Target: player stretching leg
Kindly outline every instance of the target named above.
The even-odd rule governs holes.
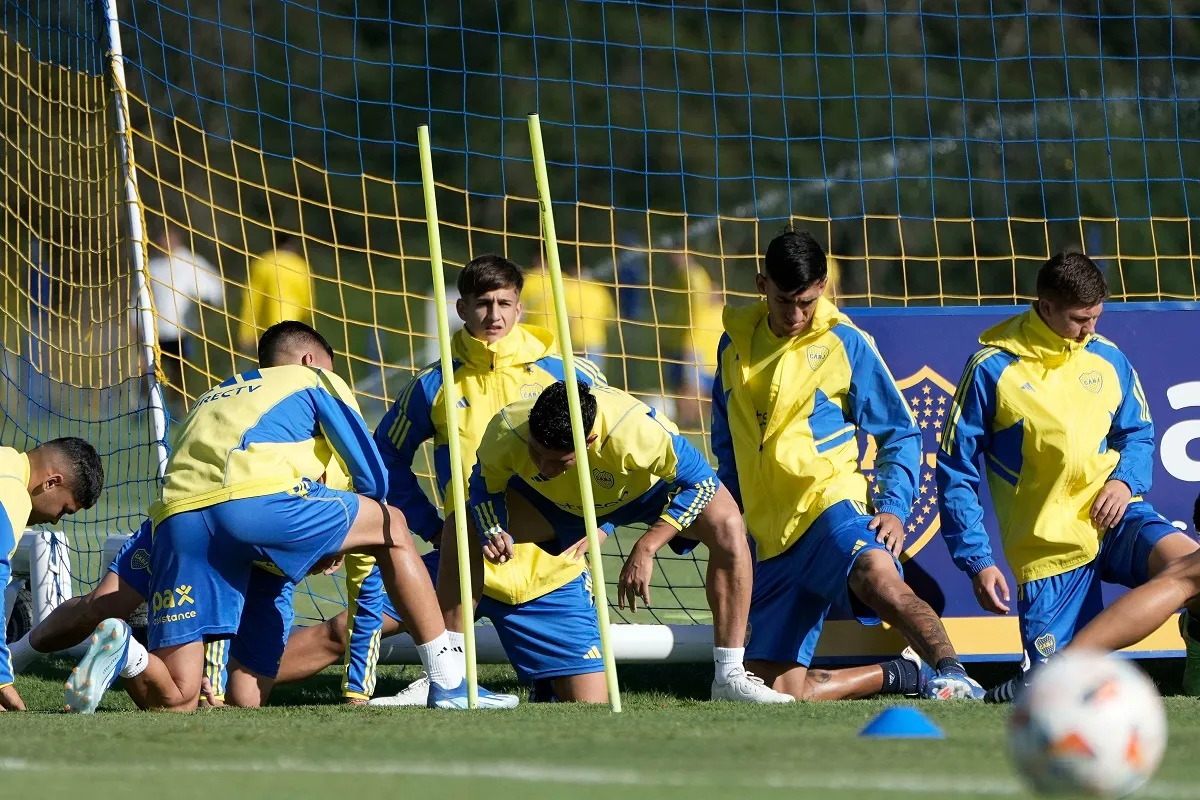
[[[521,544],[508,564],[484,566],[484,594],[477,615],[489,617],[522,681],[553,680],[562,699],[604,702],[603,662],[588,655],[600,639],[587,586],[586,563],[569,555],[551,555],[534,544]],[[523,276],[516,264],[494,254],[474,258],[460,274],[458,312],[465,325],[454,337],[455,381],[460,399],[458,416],[465,474],[470,474],[479,440],[490,419],[508,403],[536,395],[564,374],[553,335],[538,327],[518,324]],[[413,531],[432,543],[455,535],[452,521],[444,526],[439,510],[428,500],[412,473],[413,458],[426,440],[434,439],[438,494],[449,504],[449,468],[445,400],[439,364],[423,370],[406,386],[376,429],[375,440],[389,472],[389,503],[403,511]],[[396,611],[387,600],[376,570],[347,558],[349,609],[324,625],[300,631],[291,638],[279,680],[301,679],[346,656],[343,692],[348,702],[362,703],[373,693],[380,638],[405,629]],[[424,677],[394,697],[375,700],[378,705],[423,704],[429,682]],[[577,361],[577,378],[589,383],[604,380],[588,361]],[[449,635],[461,657],[461,632],[451,626]],[[436,576],[437,550],[423,558]]]
[[[294,584],[329,556],[356,551],[377,557],[388,593],[405,615],[431,680],[430,706],[458,708],[467,693],[459,663],[453,657],[429,579],[417,555],[402,515],[381,504],[387,490],[387,475],[347,385],[332,372],[332,347],[310,327],[289,336],[308,343],[302,366],[280,366],[236,375],[202,396],[185,419],[167,468],[162,499],[151,511],[156,523],[151,562],[151,612],[149,632],[150,655],[132,640],[126,623],[113,619],[101,623],[67,690],[67,707],[89,714],[118,675],[126,678],[130,694],[142,708],[189,711],[197,707],[203,668],[205,638],[228,638],[237,632],[253,562],[268,559]],[[337,455],[360,494],[329,489],[316,481],[328,468],[330,454]]]
[[[88,594],[64,600],[40,623],[11,647],[13,668],[16,673],[22,672],[40,656],[69,649],[85,641],[102,621],[109,618],[128,619],[150,596],[150,564],[153,524],[148,518],[133,536],[129,538],[114,558],[97,586]],[[272,347],[270,351],[260,352],[259,367],[265,367],[298,364],[305,353],[304,349]],[[286,325],[276,329],[284,332]]]
[[[746,665],[776,690],[801,700],[848,699],[884,693],[922,695],[933,699],[972,698],[983,692],[966,674],[936,613],[905,584],[897,559],[905,544],[904,522],[912,506],[920,460],[920,433],[900,392],[869,337],[822,297],[827,278],[826,256],[809,234],[787,231],[771,241],[756,286],[766,300],[750,307],[727,307],[713,391],[713,443],[720,479],[743,509],[757,549]],[[881,665],[830,671],[809,669],[824,621],[833,605],[852,614],[865,625],[886,621],[902,633],[917,652]],[[878,442],[875,494],[869,498],[868,481],[859,469],[858,431],[863,430]]]
[[[979,350],[966,365],[941,443],[937,467],[942,535],[957,566],[971,576],[979,605],[996,615],[1009,613],[1011,597],[1006,580],[994,561],[980,503],[981,463],[985,467],[1006,557],[1017,579],[1017,607],[1026,666],[1042,662],[1065,645],[1102,609],[1101,580],[1136,587],[1197,549],[1197,545],[1141,499],[1152,479],[1154,438],[1150,413],[1136,371],[1114,343],[1094,333],[1108,290],[1102,271],[1082,253],[1059,253],[1039,268],[1036,301],[1031,309],[982,333]],[[1019,684],[1016,678],[988,692],[990,702],[1010,701]],[[1189,672],[1196,675],[1195,654],[1189,656]]]
[[[669,541],[680,550],[691,549],[697,539],[708,546],[710,557],[706,588],[713,615],[716,671],[712,697],[758,703],[790,702],[792,698],[770,690],[743,668],[743,647],[752,572],[744,527],[736,506],[704,458],[667,419],[621,390],[580,383],[579,388],[599,524],[609,532],[614,526],[644,523],[651,525],[631,554],[621,579],[620,593],[648,598],[654,551]],[[479,446],[477,463],[471,474],[469,504],[473,519],[472,560],[505,564],[513,557],[514,541],[538,541],[546,551],[584,553],[582,510],[565,383],[559,382],[547,388],[535,401],[524,400],[506,407],[490,422]],[[459,584],[450,542],[445,539],[437,592],[448,621],[459,619]]]
[[[1166,565],[1148,581],[1123,595],[1102,611],[1076,635],[1068,649],[1116,650],[1136,644],[1157,630],[1180,608],[1192,609],[1200,600],[1200,552],[1193,552]],[[1191,696],[1200,695],[1200,669],[1197,664],[1200,656],[1200,619],[1189,609],[1180,615],[1180,631],[1188,648],[1183,683],[1184,692]],[[1193,529],[1200,529],[1200,497],[1196,499],[1193,515]]]
[[[7,586],[11,573],[11,559],[27,525],[55,524],[63,517],[94,506],[104,486],[104,468],[94,448],[82,439],[71,437],[49,441],[25,453],[6,447],[0,447],[0,587]],[[0,711],[24,711],[24,705],[14,685],[14,668],[7,646],[0,635]],[[0,608],[0,626],[6,626],[7,621]]]

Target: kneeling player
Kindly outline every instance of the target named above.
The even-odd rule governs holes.
[[[1030,309],[982,333],[981,348],[966,365],[942,439],[937,466],[942,536],[956,565],[971,577],[980,606],[996,615],[1009,613],[1010,592],[991,550],[980,499],[981,473],[985,470],[1006,556],[1018,582],[1017,609],[1027,666],[1042,662],[1067,644],[1103,608],[1101,581],[1136,587],[1198,549],[1196,543],[1165,520],[1140,496],[1151,487],[1155,433],[1137,372],[1115,344],[1095,333],[1108,288],[1102,271],[1082,253],[1060,253],[1039,268],[1036,301]],[[1020,684],[1018,677],[988,691],[988,701],[1009,701]],[[1189,674],[1196,676],[1199,652],[1189,658]],[[1200,677],[1186,687],[1190,693],[1200,693]],[[1200,610],[1200,601],[1190,600],[1192,613]]]
[[[622,591],[647,597],[655,552],[682,532],[709,547],[709,565],[706,586],[714,621],[716,675],[712,688],[712,698],[762,703],[790,702],[793,698],[774,692],[745,670],[742,662],[751,577],[750,555],[740,513],[703,456],[655,411],[619,389],[578,384],[588,447],[598,520],[602,527],[646,523],[651,526],[635,548],[622,575]],[[472,547],[472,562],[480,562],[480,552],[491,562],[505,564],[512,556],[515,541],[536,541],[549,552],[558,553],[579,544],[584,535],[580,494],[565,383],[557,382],[535,399],[510,404],[491,421],[482,439],[470,481],[470,506],[476,541],[482,541],[482,550]],[[459,583],[450,541],[445,541],[437,592],[448,620],[456,617],[459,609]]]
[[[166,471],[162,501],[151,511],[156,522],[151,564],[151,601],[165,610],[149,617],[150,655],[133,641],[125,622],[105,620],[69,683],[67,705],[75,711],[91,712],[118,675],[130,679],[126,686],[142,708],[194,711],[200,694],[205,640],[236,635],[254,561],[268,560],[289,580],[297,583],[322,560],[341,553],[360,552],[377,557],[388,593],[405,614],[431,680],[430,706],[460,707],[467,689],[439,615],[432,588],[401,515],[381,504],[387,490],[387,475],[347,385],[332,372],[332,347],[315,331],[305,326],[287,337],[303,339],[309,347],[301,366],[282,366],[236,375],[202,396],[185,419]],[[326,468],[330,451],[344,464],[358,494],[329,489],[316,481]]]
[[[485,564],[483,571],[484,601],[478,614],[492,618],[506,650],[523,679],[554,678],[560,699],[604,701],[605,693],[601,660],[591,655],[598,650],[598,635],[583,562],[569,554],[552,555],[533,543],[517,545],[514,558],[503,564]],[[515,264],[494,254],[474,258],[459,275],[457,310],[464,327],[453,336],[454,380],[459,398],[458,427],[466,475],[472,470],[479,441],[490,420],[509,403],[536,395],[563,376],[563,365],[552,333],[520,322],[523,275]],[[402,390],[373,436],[389,472],[389,504],[402,510],[414,533],[432,542],[455,536],[452,522],[444,526],[441,513],[420,488],[412,471],[413,458],[427,440],[434,441],[437,493],[449,503],[450,466],[443,377],[437,364],[420,371]],[[377,573],[347,558],[349,610],[325,624],[298,632],[289,644],[280,678],[292,679],[310,675],[341,657],[350,641],[343,692],[349,702],[364,702],[373,690],[379,638],[402,629],[396,611],[384,607],[385,596]],[[423,679],[393,698],[382,698],[375,702],[392,705],[422,701],[428,681]],[[588,383],[604,381],[590,362],[576,360],[576,377]],[[456,653],[461,652],[457,618],[447,621]],[[424,557],[436,573],[436,552]]]
[[[904,522],[913,502],[920,457],[920,430],[872,341],[822,295],[827,283],[826,255],[811,235],[788,231],[770,242],[756,285],[766,301],[747,307],[727,307],[713,395],[713,447],[722,481],[744,509],[756,552],[747,662],[771,687],[801,700],[849,699],[877,694],[920,694],[931,699],[978,698],[983,690],[967,676],[937,614],[905,584],[898,560],[905,540]],[[917,652],[881,665],[831,671],[809,669],[826,616],[834,606],[870,625],[885,621],[897,628]],[[859,466],[858,431],[872,435],[878,445],[874,496]]]

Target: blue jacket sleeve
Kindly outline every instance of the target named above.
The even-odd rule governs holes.
[[[941,532],[955,566],[973,577],[984,569],[995,565],[988,535],[983,524],[984,514],[980,498],[981,470],[978,462],[990,445],[990,425],[995,405],[995,386],[981,365],[973,366],[969,363],[958,387],[947,425],[943,432],[937,461],[936,478],[940,501],[939,508]]]
[[[711,445],[717,463],[716,475],[736,501],[740,510],[744,511],[728,416],[728,392],[724,386],[721,363],[725,349],[730,343],[729,337],[725,334],[718,349],[718,364],[713,381],[712,392]]]
[[[442,521],[437,508],[421,488],[412,468],[416,453],[423,443],[435,435],[430,390],[435,394],[441,382],[432,380],[430,375],[441,376],[434,370],[420,373],[403,389],[376,429],[374,437],[388,474],[390,487],[387,496],[388,503],[403,512],[411,530],[429,542],[442,530]]]
[[[480,540],[485,544],[489,536],[507,532],[508,518],[504,491],[495,492],[491,490],[485,477],[482,473],[481,463],[477,462],[473,468],[468,484],[468,494],[469,510],[475,520]]]
[[[849,410],[857,427],[873,437],[877,445],[875,488],[872,500],[876,513],[892,513],[905,522],[909,516],[917,489],[921,457],[921,433],[904,398],[874,345],[865,334],[855,331],[844,339],[850,364]]]
[[[1107,438],[1108,447],[1120,453],[1120,459],[1110,478],[1125,482],[1135,497],[1144,494],[1151,488],[1154,464],[1155,436],[1150,411],[1139,377],[1129,362],[1122,357],[1119,371],[1123,393],[1122,400],[1114,417]]]
[[[335,453],[345,465],[356,492],[379,501],[385,500],[388,492],[388,478],[381,456],[372,439],[367,425],[357,410],[349,405],[323,384],[310,394],[314,399],[317,423]]]

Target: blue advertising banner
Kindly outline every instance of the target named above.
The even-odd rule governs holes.
[[[939,535],[938,503],[934,475],[939,440],[964,364],[979,347],[978,336],[986,328],[1024,311],[1024,307],[973,307],[967,308],[845,309],[852,319],[872,336],[919,421],[924,437],[919,495],[908,523],[908,542],[904,556],[905,578],[942,616],[959,653],[967,660],[1020,660],[1016,617],[1016,583],[1003,561],[990,499],[985,496],[986,523],[998,561],[1002,564],[1013,593],[1012,612],[1003,618],[986,613],[977,605],[969,578],[954,566]],[[1112,304],[1107,307],[1098,324],[1099,332],[1117,344],[1138,371],[1153,415],[1158,446],[1153,487],[1146,497],[1160,513],[1191,531],[1193,507],[1200,485],[1200,359],[1187,355],[1187,349],[1200,343],[1200,304]],[[865,628],[850,620],[829,620],[817,657],[830,664],[896,653],[904,644],[893,630]],[[1133,650],[1142,655],[1182,655],[1182,643],[1173,621]],[[874,444],[863,437],[862,466],[869,476],[874,464]],[[1111,601],[1123,589],[1105,586],[1105,601]]]

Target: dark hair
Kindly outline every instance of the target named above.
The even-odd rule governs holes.
[[[270,326],[261,337],[258,344],[259,366],[266,368],[280,365],[284,354],[298,347],[310,347],[317,344],[332,359],[335,353],[328,341],[312,327],[302,322],[294,320],[286,320]]]
[[[89,509],[95,505],[104,487],[105,477],[103,465],[97,452],[91,444],[84,440],[76,437],[64,437],[46,442],[39,447],[54,451],[65,463],[71,474],[64,477],[75,500],[82,508]]]
[[[516,264],[504,257],[494,254],[484,254],[471,260],[461,272],[457,281],[457,287],[461,297],[476,296],[504,288],[514,288],[519,296],[523,288],[524,278],[522,270]]]
[[[789,294],[804,291],[827,277],[827,265],[826,254],[814,238],[806,232],[789,229],[774,238],[768,246],[764,261],[764,272],[781,291]]]
[[[1049,300],[1058,305],[1070,308],[1084,308],[1093,306],[1103,301],[1108,295],[1108,286],[1104,274],[1092,260],[1081,252],[1063,251],[1053,256],[1040,267],[1037,278],[1037,294],[1039,299]]]
[[[274,249],[283,249],[287,247],[299,244],[301,240],[292,231],[279,227],[272,228],[272,240]]]
[[[1193,517],[1193,530],[1200,531],[1200,495],[1198,495],[1194,504]]]
[[[534,403],[529,416],[530,435],[542,446],[550,450],[563,452],[574,450],[566,383],[559,381],[546,388]],[[597,414],[597,400],[586,383],[578,381],[578,387],[583,426],[586,434],[590,434]]]

